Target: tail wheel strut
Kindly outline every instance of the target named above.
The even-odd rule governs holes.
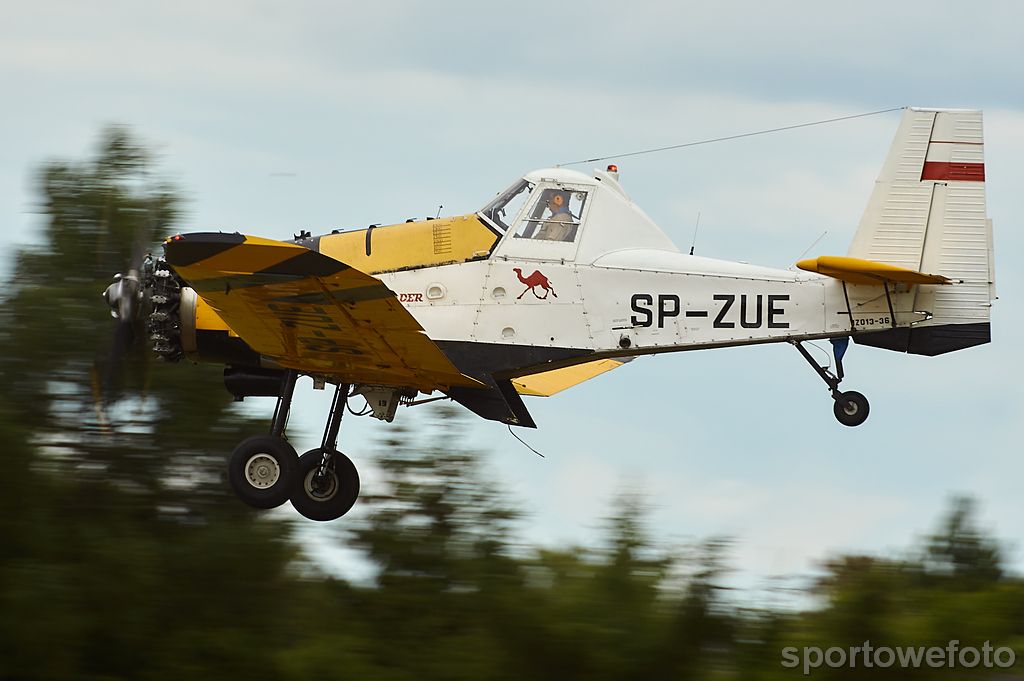
[[[834,355],[836,363],[836,373],[834,374],[817,363],[800,341],[790,341],[827,385],[834,401],[834,415],[841,424],[852,427],[860,425],[867,419],[869,412],[869,403],[864,395],[855,391],[842,392],[838,389],[844,375],[842,359],[848,345],[849,338],[832,339]]]

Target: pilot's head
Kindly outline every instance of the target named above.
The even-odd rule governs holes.
[[[556,213],[565,211],[567,206],[568,198],[567,192],[563,191],[552,191],[548,198],[548,206],[553,213]]]

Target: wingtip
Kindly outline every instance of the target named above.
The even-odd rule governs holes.
[[[802,270],[813,272],[818,272],[818,258],[802,259],[796,263],[796,267]]]
[[[245,242],[245,236],[239,233],[209,232],[195,232],[197,233],[178,234],[168,238],[164,243],[164,258],[171,265],[177,267],[189,266]]]

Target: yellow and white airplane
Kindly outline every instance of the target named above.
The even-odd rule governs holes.
[[[237,233],[187,233],[166,240],[164,259],[113,284],[107,300],[124,317],[127,298],[148,297],[148,326],[157,353],[172,361],[184,358],[225,364],[226,387],[237,396],[277,395],[278,401],[270,432],[244,440],[229,458],[229,481],[242,500],[257,508],[272,508],[289,500],[307,518],[329,521],[348,512],[358,496],[359,478],[354,465],[336,446],[342,415],[350,397],[362,396],[375,417],[391,422],[400,403],[414,404],[419,394],[441,393],[486,419],[530,428],[535,426],[521,396],[549,396],[616,367],[639,355],[772,342],[793,343],[832,391],[835,417],[846,426],[860,425],[868,415],[868,401],[858,392],[839,390],[847,341],[913,354],[936,355],[989,342],[991,302],[995,299],[991,223],[986,213],[982,118],[980,111],[907,109],[847,255],[801,260],[794,272],[699,257],[681,252],[623,190],[614,167],[588,175],[559,167],[527,173],[474,214],[276,241]],[[336,384],[336,393],[321,447],[298,456],[283,434],[297,376],[311,375],[315,387]],[[814,362],[801,342],[832,339],[836,373]]]

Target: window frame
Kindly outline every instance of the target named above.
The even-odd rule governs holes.
[[[549,180],[541,180],[534,185],[532,198],[524,206],[516,220],[504,234],[501,241],[496,247],[495,254],[499,257],[541,261],[574,261],[578,247],[582,240],[595,194],[595,186]],[[538,227],[545,221],[540,219],[535,220],[528,218],[547,189],[554,189],[574,193],[580,192],[586,195],[580,216],[574,222],[576,232],[572,241],[517,237],[516,233],[528,222],[538,222]]]
[[[538,183],[532,182],[525,178],[521,178],[501,192],[476,213],[503,236],[512,230],[512,225],[518,224],[520,215],[531,202],[531,197],[537,191]],[[507,223],[493,215],[495,211],[506,206],[521,193],[524,188],[528,190],[526,199],[514,216],[510,220],[506,214]]]

